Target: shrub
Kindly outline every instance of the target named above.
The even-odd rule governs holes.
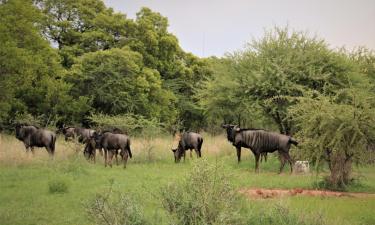
[[[87,203],[85,207],[90,220],[92,220],[95,224],[102,225],[144,225],[149,224],[145,219],[143,215],[143,210],[132,197],[130,194],[114,191],[111,184],[111,187],[104,192],[96,194],[94,199]]]
[[[303,213],[292,213],[288,207],[281,203],[277,203],[272,205],[266,209],[261,210],[255,214],[251,212],[245,224],[255,224],[270,225],[274,224],[283,225],[321,225],[328,224],[324,218],[321,214],[309,214],[307,215]]]
[[[237,193],[232,187],[229,181],[229,177],[221,165],[211,165],[204,159],[203,159],[196,162],[190,174],[180,183],[175,183],[167,185],[161,192],[163,206],[168,212],[173,220],[178,224],[241,224],[241,218],[239,214],[240,209],[238,205],[239,197]]]
[[[368,96],[367,92],[353,88],[342,89],[337,95],[330,97],[324,96],[313,92],[305,97],[298,98],[298,103],[290,108],[289,113],[298,126],[299,130],[297,135],[301,141],[300,149],[303,156],[308,158],[319,167],[321,167],[320,161],[327,161],[330,171],[330,176],[326,178],[327,183],[329,188],[336,189],[345,189],[350,183],[352,179],[351,174],[353,163],[360,165],[365,163],[364,159],[367,155],[370,140],[374,139],[375,135],[375,130],[372,125],[375,121],[375,115],[372,104],[373,104],[373,96]]]
[[[62,180],[53,180],[48,183],[49,188],[49,193],[54,194],[63,193],[67,193],[68,191],[68,185],[66,181]]]

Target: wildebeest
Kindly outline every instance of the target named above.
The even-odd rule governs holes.
[[[102,156],[102,149],[98,146],[97,148],[95,140],[93,137],[88,139],[85,142],[85,147],[83,153],[87,160],[93,160],[95,164],[96,160],[96,150],[100,150],[99,151]]]
[[[117,155],[117,152],[120,148],[120,154],[122,158],[124,165],[125,169],[128,157],[132,158],[132,155],[130,147],[130,140],[128,136],[124,134],[120,134],[109,132],[101,132],[103,133],[94,132],[93,137],[95,141],[95,147],[100,149],[103,148],[104,150],[105,166],[107,166],[107,154],[109,154],[109,163],[112,168],[112,161],[113,155]]]
[[[281,160],[280,173],[285,165],[285,159],[289,162],[291,170],[293,170],[292,165],[292,161],[290,156],[289,151],[291,144],[297,145],[299,143],[291,137],[286,135],[280,134],[275,132],[271,132],[260,129],[241,129],[235,125],[230,125],[226,124],[221,126],[226,129],[227,133],[227,137],[230,142],[236,147],[237,153],[238,161],[240,161],[241,153],[241,147],[249,148],[254,154],[256,163],[255,168],[256,172],[259,172],[259,163],[260,155],[263,153],[278,151]]]
[[[185,154],[186,150],[190,150],[194,149],[198,157],[201,157],[201,148],[203,143],[203,139],[201,135],[197,133],[191,132],[184,132],[181,136],[180,140],[179,141],[178,146],[176,149],[172,149],[176,163],[180,161],[183,156],[185,161]]]
[[[37,126],[27,125],[17,124],[15,128],[16,130],[16,138],[23,142],[25,146],[27,152],[30,148],[32,153],[34,153],[33,147],[45,147],[48,153],[52,156],[54,155],[55,149],[56,136],[54,132],[36,127]]]
[[[69,141],[67,140],[72,139],[78,138],[78,141],[81,143],[85,143],[87,139],[91,138],[95,130],[91,129],[75,127],[65,127],[65,126],[61,128],[62,132],[63,133],[65,137],[65,141]]]

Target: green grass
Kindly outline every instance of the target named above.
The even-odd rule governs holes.
[[[39,149],[34,157],[25,153],[22,144],[12,137],[3,136],[0,143],[0,224],[23,224],[92,224],[85,212],[84,206],[86,202],[94,197],[95,193],[106,190],[113,179],[115,189],[132,194],[139,202],[145,210],[145,217],[156,224],[168,224],[166,213],[162,208],[160,201],[160,189],[170,182],[178,181],[192,170],[192,161],[196,161],[195,156],[191,160],[188,153],[185,163],[175,164],[170,150],[173,140],[166,138],[155,140],[151,143],[154,147],[154,152],[150,155],[142,151],[145,147],[142,140],[133,140],[134,158],[129,161],[126,169],[116,165],[112,168],[104,168],[102,159],[99,155],[96,164],[89,163],[83,157],[81,152],[77,156],[72,149],[76,148],[58,139],[57,154],[54,160],[49,159],[44,149]],[[285,168],[285,173],[277,175],[279,163],[276,157],[269,157],[269,162],[261,164],[261,174],[254,174],[254,160],[249,151],[243,150],[243,161],[237,165],[234,149],[220,137],[213,138],[207,137],[203,150],[203,154],[210,162],[221,161],[231,172],[231,178],[236,188],[256,187],[273,188],[313,188],[313,183],[322,178],[312,175],[292,175],[287,172],[290,168]],[[286,197],[282,199],[243,201],[250,205],[258,204],[260,208],[267,208],[269,204],[277,202],[288,205],[293,212],[322,212],[332,224],[375,224],[375,198],[354,198],[344,197],[340,198],[326,197]],[[366,167],[364,168],[355,168],[355,174],[361,176],[360,183],[350,188],[349,191],[375,193],[375,167]],[[50,186],[56,182],[67,186],[67,191],[51,193]]]

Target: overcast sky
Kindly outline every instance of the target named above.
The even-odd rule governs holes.
[[[127,14],[128,18],[135,18],[135,15],[143,5],[169,18],[169,31],[176,35],[183,49],[199,56],[221,56],[225,53],[240,49],[253,38],[258,38],[263,35],[264,29],[271,28],[275,25],[283,26],[288,25],[293,29],[307,31],[312,35],[317,35],[327,41],[333,47],[340,47],[345,46],[349,48],[360,45],[375,49],[375,0],[104,0],[105,4],[115,10]]]

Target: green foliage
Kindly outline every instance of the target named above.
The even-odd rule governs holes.
[[[60,60],[58,54],[40,34],[39,26],[42,22],[43,16],[32,3],[32,1],[24,1],[12,0],[0,5],[0,41],[3,43],[0,48],[0,61],[1,73],[3,77],[0,82],[2,100],[0,114],[1,123],[9,123],[17,114],[28,113],[35,117],[41,117],[45,126],[65,112],[63,107],[69,107],[70,104],[74,104],[73,98],[68,95],[69,87],[62,79],[65,73],[64,69],[60,66]]]
[[[298,103],[289,109],[291,118],[298,124],[299,130],[298,135],[302,142],[301,148],[305,151],[300,153],[317,164],[318,168],[320,165],[319,160],[328,160],[329,165],[331,172],[328,182],[333,188],[343,188],[351,182],[351,176],[352,162],[358,164],[363,163],[367,153],[367,148],[369,144],[375,136],[375,131],[372,125],[375,121],[375,116],[373,106],[374,100],[374,96],[368,94],[369,92],[365,89],[360,90],[353,88],[342,90],[339,94],[332,97],[320,95],[314,92],[309,96],[298,98]]]
[[[198,162],[196,162],[188,177],[180,183],[169,184],[169,185],[162,189],[161,193],[164,207],[174,218],[177,224],[239,224],[241,220],[238,206],[239,196],[233,188],[229,181],[229,177],[223,170],[221,166],[209,164],[205,159]]]
[[[135,199],[129,194],[122,193],[114,191],[112,187],[112,183],[111,187],[101,193],[97,193],[94,199],[89,202],[85,205],[85,208],[89,218],[96,224],[101,225],[141,225],[150,224],[144,219],[143,211],[140,207]]]
[[[276,204],[272,205],[268,209],[264,209],[260,212],[254,215],[249,216],[245,224],[254,224],[271,225],[275,224],[282,225],[321,225],[328,224],[324,218],[321,214],[317,214],[311,215],[304,213],[300,213],[298,214],[293,212],[287,207],[281,203]]]
[[[142,134],[148,136],[155,137],[163,131],[163,124],[154,119],[149,120],[140,115],[128,114],[118,115],[114,116],[110,116],[102,114],[95,114],[89,117],[96,125],[104,130],[114,128],[118,128],[124,131],[133,135],[138,134]]]
[[[302,96],[306,91],[313,90],[326,94],[334,93],[348,85],[347,77],[353,78],[352,83],[359,69],[350,61],[346,54],[330,50],[325,42],[315,37],[311,38],[306,33],[292,31],[288,28],[281,28],[277,27],[267,32],[260,40],[253,40],[246,49],[228,56],[224,59],[218,60],[213,64],[215,73],[214,78],[205,83],[198,95],[202,97],[200,102],[209,116],[213,118],[218,117],[238,123],[242,121],[252,121],[241,123],[260,125],[258,117],[267,123],[270,118],[278,127],[280,132],[288,134],[293,133],[293,122],[288,118],[287,109],[294,104],[294,100],[286,97]],[[363,82],[359,79],[358,83]]]
[[[49,191],[50,194],[58,194],[67,193],[68,191],[68,185],[66,181],[61,179],[57,180],[53,180],[48,183]]]
[[[174,119],[175,113],[171,106],[174,99],[174,94],[162,88],[162,81],[157,71],[143,66],[142,57],[139,53],[132,51],[127,48],[120,49],[114,48],[113,49],[84,54],[72,68],[71,72],[67,79],[73,85],[72,92],[74,96],[85,96],[92,100],[92,106],[98,112],[113,115],[128,113],[132,113],[144,116],[148,118],[158,119],[164,122],[168,122]]]

